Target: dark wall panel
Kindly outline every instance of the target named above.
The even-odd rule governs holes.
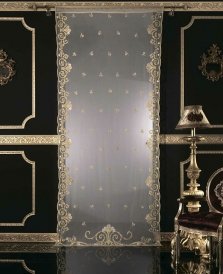
[[[198,68],[200,64],[200,57],[213,43],[217,43],[223,51],[222,36],[222,20],[217,19],[211,21],[204,18],[195,23],[185,31],[184,48],[184,54],[185,64],[184,68],[185,90],[185,105],[196,104],[203,105],[203,108],[212,124],[216,121],[217,124],[223,121],[223,109],[221,105],[223,98],[222,88],[223,84],[223,78],[216,82],[212,82],[206,79],[201,73]],[[192,16],[223,16],[223,12],[175,12],[174,16],[170,16],[164,12],[163,27],[162,53],[160,103],[160,128],[161,134],[190,134],[190,130],[174,130],[180,118],[181,86],[181,55],[182,51],[181,44],[181,28],[189,24],[191,20]],[[190,152],[189,145],[160,145],[160,176],[161,198],[161,231],[174,231],[174,218],[177,212],[178,206],[177,199],[180,194],[180,170],[179,163],[189,157]],[[201,184],[201,189],[205,190],[206,184],[210,175],[219,168],[223,166],[222,146],[213,144],[203,145],[198,145],[198,150],[216,151],[197,156],[198,164],[202,171],[199,180]],[[223,134],[223,128],[209,128],[211,129],[197,130],[198,133],[206,134]]]
[[[4,129],[0,130],[0,134],[57,134],[57,85],[56,50],[55,18],[53,12],[51,16],[46,16],[46,12],[0,12],[0,17],[23,17],[28,26],[35,29],[35,82],[36,94],[35,98],[36,104],[36,117],[29,120],[26,124],[25,129]],[[0,32],[2,36],[0,44],[0,48],[3,48],[16,62],[16,75],[9,84],[0,87],[1,102],[0,103],[0,124],[11,119],[21,120],[23,112],[30,113],[31,103],[30,105],[32,91],[31,82],[31,47],[30,32],[23,27],[22,24],[14,24],[17,26],[11,26],[13,23],[0,21]],[[21,114],[14,116],[17,112]]]

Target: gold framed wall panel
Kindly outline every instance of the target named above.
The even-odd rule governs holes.
[[[185,30],[187,30],[194,24],[195,20],[215,20],[219,19],[223,20],[223,16],[192,16],[190,21],[186,26],[182,27],[181,28],[181,82],[180,101],[180,116],[182,116],[184,109],[184,98],[185,94],[184,87],[184,77],[185,73],[184,68],[184,55],[185,51],[184,42],[185,42],[184,35]],[[211,124],[212,128],[223,128],[223,124],[215,125]]]
[[[11,259],[0,259],[0,263],[12,263],[21,264],[26,273],[30,273],[35,274],[35,270],[30,269],[26,264],[25,260]]]
[[[58,135],[0,135],[0,145],[59,145],[60,143],[60,136]]]
[[[172,2],[168,1],[158,2],[155,1],[151,2],[135,2],[131,1],[127,2],[97,2],[99,1],[93,2],[68,2],[64,1],[38,2],[32,1],[28,2],[24,1],[19,2],[13,1],[15,2],[9,2],[5,1],[0,3],[0,10],[5,11],[46,11],[46,9],[53,10],[58,7],[66,8],[70,8],[70,7],[78,9],[96,9],[100,8],[107,9],[124,9],[128,8],[141,9],[147,9],[151,8],[156,9],[161,8],[167,10],[171,10],[174,8],[175,11],[219,11],[223,10],[223,3],[214,1],[212,2],[194,2],[186,1],[178,2],[180,1]]]
[[[28,218],[35,215],[35,161],[32,161],[27,158],[24,151],[0,151],[0,155],[21,155],[24,161],[32,166],[32,180],[31,178],[32,184],[32,199],[31,197],[32,203],[32,211],[25,215],[22,220],[21,222],[17,222],[11,223],[0,222],[0,227],[3,226],[3,227],[10,226],[25,226],[25,223]]]
[[[160,144],[165,145],[183,145],[187,144],[188,146],[188,142],[187,142],[182,138],[189,134],[160,134],[159,140]],[[200,142],[198,143],[200,144],[223,144],[223,134],[216,135],[214,134],[198,134],[206,139]]]
[[[24,129],[27,122],[31,119],[35,118],[35,28],[31,28],[31,27],[27,25],[23,17],[0,17],[0,22],[2,21],[13,22],[17,22],[15,21],[21,22],[23,26],[26,30],[31,31],[32,37],[32,104],[32,113],[26,117],[20,125],[0,125],[0,129]],[[0,9],[1,11],[1,7]]]

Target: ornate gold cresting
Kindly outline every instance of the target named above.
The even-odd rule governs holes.
[[[221,51],[218,45],[217,44],[213,44],[207,51],[207,54],[203,53],[201,57],[201,65],[198,66],[199,70],[201,70],[202,75],[206,77],[206,79],[210,80],[213,82],[217,81],[221,78],[223,77],[223,55],[221,55]]]
[[[9,81],[11,81],[16,72],[14,66],[15,66],[15,62],[14,60],[10,58],[9,60],[8,55],[3,49],[0,49],[0,85],[2,86],[6,85]]]
[[[183,137],[186,141],[190,143],[190,151],[191,149],[190,158],[190,162],[189,166],[186,171],[187,172],[187,176],[190,181],[187,185],[190,189],[182,191],[183,196],[191,197],[192,199],[188,202],[187,207],[189,212],[198,212],[201,205],[198,200],[192,198],[201,197],[205,196],[204,195],[204,191],[198,189],[199,185],[197,181],[200,175],[201,170],[199,168],[197,164],[196,157],[196,150],[197,148],[196,143],[204,138],[200,136],[196,136],[195,128],[199,128],[210,127],[209,121],[207,119],[203,111],[201,106],[197,105],[190,106],[186,106],[183,114],[176,128],[176,129],[191,128],[191,136],[187,137]]]

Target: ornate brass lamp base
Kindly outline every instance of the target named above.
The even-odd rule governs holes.
[[[190,162],[189,166],[186,171],[187,172],[187,176],[190,181],[187,185],[189,188],[188,190],[184,190],[183,192],[183,196],[185,197],[190,196],[197,197],[199,198],[204,196],[204,192],[202,191],[197,188],[201,185],[197,183],[197,181],[200,175],[201,170],[199,168],[197,164],[196,157],[196,147],[197,149],[196,143],[200,141],[204,140],[204,138],[200,136],[196,136],[195,133],[195,129],[192,129],[192,131],[191,136],[185,137],[184,136],[184,140],[191,143],[190,147],[191,151],[190,158]],[[200,206],[201,208],[200,202],[193,199],[194,200],[189,201],[186,206],[187,207],[189,212],[199,212]]]

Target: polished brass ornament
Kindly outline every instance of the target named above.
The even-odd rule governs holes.
[[[6,52],[2,49],[0,49],[0,84],[1,86],[5,85],[10,81],[11,81],[13,76],[14,76],[16,72],[14,68],[15,62],[12,58],[8,59],[8,56]]]
[[[215,82],[217,81],[221,78],[223,77],[223,55],[221,55],[221,51],[218,45],[216,44],[214,44],[207,50],[208,54],[203,53],[203,54],[201,57],[201,65],[198,66],[199,70],[201,70],[202,74],[202,75],[206,77],[206,79],[213,81],[211,82]]]

